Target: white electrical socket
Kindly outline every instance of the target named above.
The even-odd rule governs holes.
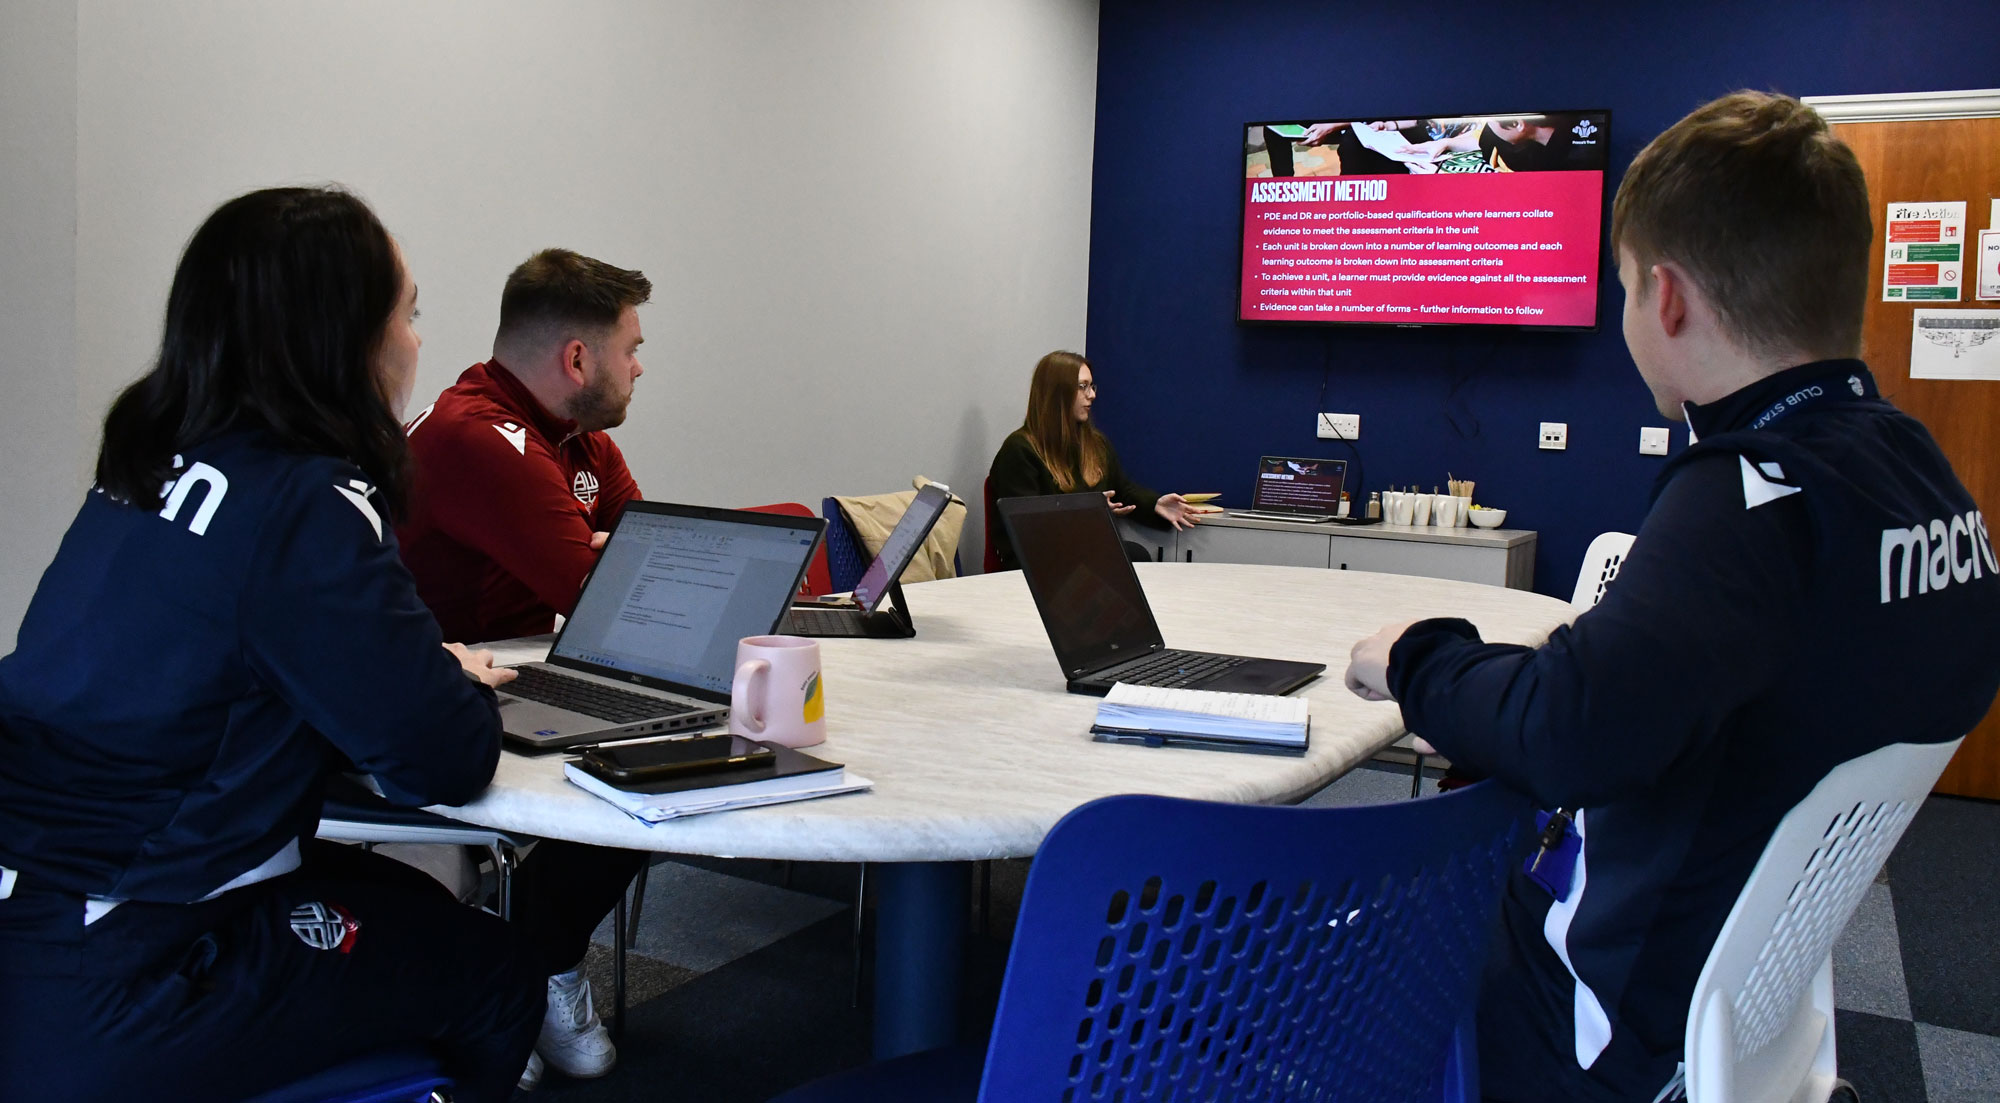
[[[1669,437],[1669,429],[1662,427],[1641,427],[1639,450],[1641,455],[1666,455],[1668,451]]]
[[[1359,440],[1359,414],[1333,413],[1322,413],[1317,416],[1316,429],[1317,437],[1325,439],[1343,439],[1349,441]]]
[[[1539,447],[1544,450],[1565,450],[1567,442],[1567,423],[1541,422],[1539,434]]]

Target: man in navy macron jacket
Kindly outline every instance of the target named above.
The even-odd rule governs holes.
[[[1882,398],[1858,352],[1872,233],[1866,187],[1854,158],[1810,109],[1787,97],[1742,92],[1703,107],[1658,138],[1634,161],[1617,198],[1612,236],[1626,293],[1624,335],[1663,415],[1687,421],[1697,441],[1665,466],[1633,549],[1601,602],[1536,648],[1484,643],[1470,622],[1445,618],[1392,627],[1357,645],[1347,681],[1361,695],[1399,700],[1405,723],[1455,763],[1528,792],[1547,808],[1572,809],[1580,847],[1562,896],[1521,874],[1511,882],[1478,1017],[1483,1094],[1506,1103],[1672,1099],[1693,987],[1721,926],[1779,820],[1835,766],[1895,742],[1950,742],[1978,724],[2000,687],[2000,570],[1985,519],[1924,427]]]

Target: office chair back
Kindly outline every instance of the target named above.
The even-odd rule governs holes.
[[[1528,805],[1525,799],[1488,782],[1434,799],[1368,807],[1298,808],[1220,804],[1147,796],[1117,796],[1088,803],[1057,823],[1031,867],[983,1076],[980,1099],[1093,1101],[1165,1099],[1423,1101],[1478,1099],[1472,1011],[1500,889],[1520,853]]]
[[[869,553],[835,496],[823,498],[822,515],[827,522],[824,549],[828,555],[832,588],[824,592],[837,593],[853,590],[875,557]],[[957,552],[954,547],[952,568],[954,576],[960,573]]]
[[[820,596],[838,592],[832,580],[829,564],[834,535],[830,526],[820,547],[815,550],[799,590],[800,596]],[[805,504],[793,502],[747,507],[747,511],[810,518],[816,516]]]
[[[421,1045],[412,1045],[365,1055],[339,1064],[308,1078],[257,1096],[247,1103],[440,1103],[449,1103],[454,1086],[435,1057]]]
[[[1635,539],[1634,535],[1618,532],[1605,532],[1594,538],[1585,553],[1571,601],[1572,605],[1580,612],[1589,609],[1600,601],[1609,585],[1616,577]]]
[[[1894,744],[1836,767],[1781,821],[1729,915],[1696,984],[1684,1043],[1688,1103],[1825,1103],[1836,1084],[1831,947],[1961,740],[1938,744]]]
[[[852,591],[872,559],[867,553],[835,497],[829,496],[823,499],[822,514],[827,523],[824,547],[827,554],[831,581],[829,593]]]

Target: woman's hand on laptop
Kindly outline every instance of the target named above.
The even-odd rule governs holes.
[[[1115,498],[1115,491],[1106,489],[1103,493],[1113,514],[1120,516],[1132,512],[1136,507],[1130,504],[1119,503]]]
[[[459,643],[445,643],[443,647],[455,657],[467,673],[489,687],[497,687],[515,679],[518,673],[512,668],[494,667],[494,654],[489,650],[470,651]]]

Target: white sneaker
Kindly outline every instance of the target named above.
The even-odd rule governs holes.
[[[532,1092],[538,1088],[544,1075],[545,1067],[543,1059],[536,1053],[531,1051],[526,1065],[517,1082],[517,1090],[525,1092]]]
[[[608,1073],[616,1063],[616,1049],[607,1031],[594,1011],[589,981],[579,969],[549,977],[545,1018],[536,1047],[537,1054],[556,1069],[573,1078],[594,1078]]]

